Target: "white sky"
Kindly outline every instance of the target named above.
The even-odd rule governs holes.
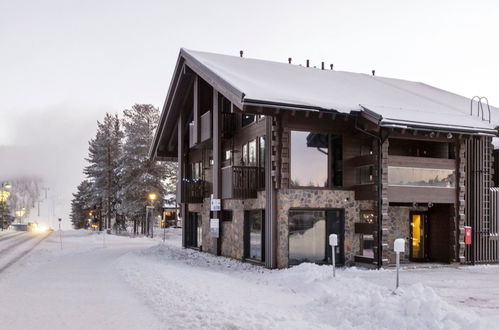
[[[493,1],[271,1],[240,1],[228,0],[212,1],[48,0],[44,1],[0,0],[0,145],[30,145],[35,152],[7,159],[0,154],[0,176],[13,171],[42,173],[58,198],[68,201],[80,180],[88,140],[95,134],[95,121],[101,119],[106,111],[117,112],[136,103],[150,103],[161,108],[180,47],[236,55],[243,49],[245,56],[285,62],[291,56],[294,63],[304,63],[307,58],[315,65],[334,63],[336,69],[368,73],[374,68],[377,75],[420,81],[470,97],[474,95],[487,96],[492,104],[499,105],[499,19],[499,2]]]

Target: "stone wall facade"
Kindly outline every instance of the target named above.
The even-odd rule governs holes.
[[[400,238],[405,238],[405,249],[406,253],[401,253],[401,262],[409,262],[410,252],[410,211],[427,211],[427,208],[417,207],[418,208],[402,206],[388,206],[388,217],[383,219],[383,226],[388,229],[384,232],[386,242],[388,246],[384,250],[384,252],[389,264],[394,264],[396,261],[396,256],[393,249],[395,239]]]
[[[288,267],[289,244],[288,238],[289,234],[288,229],[288,214],[290,209],[343,209],[345,218],[344,228],[345,232],[344,244],[345,260],[346,265],[353,265],[354,261],[354,256],[359,253],[360,247],[360,236],[354,233],[354,223],[360,221],[360,211],[365,210],[374,210],[375,204],[371,201],[355,201],[355,191],[339,190],[299,189],[283,189],[278,191],[277,202],[277,221],[278,233],[277,264],[278,268],[284,268]]]
[[[345,218],[344,226],[345,232],[344,243],[345,261],[346,265],[354,265],[354,255],[359,254],[360,246],[360,234],[355,234],[354,223],[360,221],[360,211],[373,211],[375,207],[374,201],[355,201],[355,192],[342,190],[308,189],[284,189],[277,192],[277,226],[278,230],[277,249],[277,268],[288,268],[288,256],[289,252],[288,239],[288,214],[290,209],[343,209]],[[221,255],[243,261],[244,257],[244,211],[265,209],[265,192],[261,191],[256,199],[236,200],[223,200],[222,204],[223,210],[232,210],[232,221],[221,221]],[[209,233],[210,201],[207,197],[202,204],[189,204],[188,211],[200,213],[202,224],[202,246],[201,250],[205,252],[216,253],[216,248],[214,242]]]

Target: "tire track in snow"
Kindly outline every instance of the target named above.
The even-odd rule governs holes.
[[[0,274],[10,267],[16,263],[33,250],[43,241],[48,237],[49,237],[51,233],[46,233],[45,236],[40,239],[33,245],[28,248],[17,255],[5,264],[4,265],[0,267]],[[0,254],[10,250],[28,241],[34,239],[39,236],[30,236],[25,239],[19,241],[14,244],[11,245],[4,249],[0,250]]]
[[[14,238],[23,234],[25,233],[23,232],[18,232],[16,233],[11,233],[3,235],[0,235],[0,241],[8,240],[9,239]]]

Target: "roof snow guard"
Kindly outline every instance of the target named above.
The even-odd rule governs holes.
[[[379,118],[379,125],[387,127],[427,128],[445,131],[457,131],[470,134],[480,134],[497,135],[499,109],[491,106],[492,122],[485,121],[476,116],[469,116],[470,99],[422,83],[358,73],[311,68],[290,64],[181,49],[176,67],[179,71],[179,63],[184,63],[233,102],[239,108],[244,110],[244,106],[255,105],[286,109],[337,112],[341,113],[366,112],[373,117]],[[171,88],[161,117],[166,116],[167,104],[171,104]],[[176,71],[174,80],[179,76]]]

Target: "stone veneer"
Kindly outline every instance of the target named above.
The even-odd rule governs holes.
[[[359,253],[360,247],[360,236],[354,233],[354,223],[360,221],[360,210],[374,210],[374,202],[370,201],[356,201],[354,191],[340,190],[312,189],[283,189],[278,191],[277,198],[277,221],[278,233],[277,264],[278,268],[283,268],[288,267],[288,254],[289,250],[288,241],[288,213],[290,209],[344,209],[345,221],[345,237],[344,241],[345,261],[346,265],[352,265],[354,262],[354,256]]]
[[[428,209],[424,207],[416,207],[418,208],[402,206],[388,206],[388,217],[383,219],[383,226],[388,229],[384,233],[385,237],[384,238],[388,245],[385,249],[384,254],[388,259],[389,264],[394,264],[396,261],[396,256],[393,249],[395,239],[400,238],[405,238],[405,253],[401,253],[401,262],[409,262],[410,250],[410,211],[428,211]]]
[[[345,259],[346,265],[353,265],[355,255],[359,253],[360,247],[359,235],[354,233],[354,223],[360,221],[360,210],[374,210],[374,201],[358,201],[354,200],[355,193],[353,191],[341,190],[311,189],[284,189],[277,192],[277,223],[278,231],[277,264],[278,268],[288,268],[288,213],[290,209],[344,209],[345,219]],[[248,210],[265,209],[265,192],[259,192],[257,199],[235,200],[223,200],[223,210],[232,210],[232,221],[221,222],[221,230],[222,234],[221,255],[241,260],[244,256],[244,211]],[[209,233],[209,200],[207,197],[202,204],[189,204],[188,211],[201,213],[202,229],[202,251],[214,253],[216,251]]]

